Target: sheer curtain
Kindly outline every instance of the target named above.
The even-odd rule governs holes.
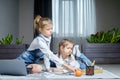
[[[96,0],[52,0],[52,13],[53,29],[53,45],[54,45],[53,49],[54,49],[59,45],[57,45],[61,39],[65,38],[72,39],[75,43],[80,44],[82,43],[82,39],[88,37],[90,34],[95,33],[96,22],[95,21],[95,6],[94,1]]]

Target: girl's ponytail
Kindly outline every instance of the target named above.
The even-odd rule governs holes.
[[[40,15],[36,16],[36,18],[34,20],[34,29],[38,29],[39,27],[39,23],[42,17]]]

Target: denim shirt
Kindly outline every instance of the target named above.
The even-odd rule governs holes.
[[[51,36],[50,38],[46,38],[45,36],[41,35],[38,36],[33,40],[28,49],[21,54],[17,59],[21,60],[25,60],[24,61],[26,64],[26,66],[30,64],[37,63],[38,63],[38,61],[42,56],[43,58],[43,54],[44,55],[49,59],[54,62],[61,65],[63,64],[63,61],[62,61],[54,54],[53,53],[50,49]]]

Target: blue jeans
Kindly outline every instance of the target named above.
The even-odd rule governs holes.
[[[81,58],[81,60],[77,60],[80,65],[80,69],[86,69],[86,65],[83,62],[86,62],[89,67],[91,65],[91,61],[82,53],[80,57]],[[82,60],[82,61],[81,61]]]
[[[39,62],[39,60],[43,59],[43,55],[45,55],[39,50],[38,49],[31,51],[26,51],[28,50],[25,51],[18,57],[15,59],[22,60],[25,62],[26,66],[30,64],[34,64]]]

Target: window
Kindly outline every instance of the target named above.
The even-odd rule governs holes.
[[[86,37],[92,33],[96,32],[95,31],[95,25],[96,27],[95,21],[95,9],[94,0],[52,0],[52,13],[53,27],[54,25],[53,30],[53,36],[56,37]]]

